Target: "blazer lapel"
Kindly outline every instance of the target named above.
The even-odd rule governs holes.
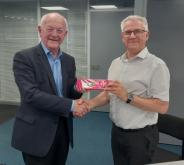
[[[57,91],[54,79],[50,65],[48,60],[45,54],[45,53],[42,48],[41,45],[39,45],[38,50],[38,57],[40,61],[42,66],[43,66],[44,71],[46,71],[48,76],[49,81],[51,85],[51,89],[52,88],[54,93],[57,94]]]
[[[67,77],[66,73],[67,75],[67,73],[65,64],[64,59],[65,61],[64,54],[62,54],[60,58],[61,62],[62,74],[62,82],[63,88],[62,86],[63,91],[61,92],[63,92],[63,96],[66,96],[66,92],[67,94],[66,90],[67,88],[66,87],[67,79],[66,81]]]

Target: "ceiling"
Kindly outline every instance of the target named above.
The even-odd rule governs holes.
[[[115,5],[120,8],[129,7],[133,7],[134,5],[134,0],[89,0],[90,5]],[[62,3],[67,4],[67,3],[69,4],[78,2],[82,2],[83,1],[84,3],[84,0],[40,0],[41,2],[45,2],[50,3],[48,2],[52,3],[50,2],[55,3]],[[0,2],[19,2],[34,1],[38,1],[36,0],[0,0]],[[86,2],[88,1],[86,0],[85,0]]]
[[[129,7],[133,7],[134,5],[134,0],[89,0],[91,6],[92,5],[115,5],[119,8]]]

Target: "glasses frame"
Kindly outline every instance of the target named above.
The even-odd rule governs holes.
[[[136,29],[134,30],[127,30],[123,31],[123,35],[127,37],[130,37],[132,34],[133,32],[134,36],[139,36],[144,33],[147,32],[149,32],[143,29]]]

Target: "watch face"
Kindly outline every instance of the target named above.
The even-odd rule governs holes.
[[[133,99],[133,95],[132,94],[128,94],[128,98],[126,102],[126,103],[130,103]]]

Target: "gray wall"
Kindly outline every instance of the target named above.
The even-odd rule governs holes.
[[[133,13],[132,11],[93,11],[95,12],[91,12],[90,16],[90,53],[91,75],[90,73],[91,78],[107,78],[107,72],[112,60],[118,57],[122,54],[123,50],[123,45],[121,39],[121,34],[120,23],[122,19],[129,15]]]
[[[183,40],[184,34],[184,0],[148,0],[147,12],[147,16],[150,28],[150,34],[149,47],[150,51],[156,54],[157,56],[162,58],[167,64],[169,68],[171,76],[170,100],[169,113],[179,117],[184,117],[184,109],[183,111],[184,105],[184,73],[183,75],[184,67],[183,63],[184,59],[184,44]],[[181,144],[181,141],[161,133],[160,140],[161,143]]]
[[[184,63],[183,65],[184,57],[184,43],[183,39],[184,35],[184,0],[148,0],[147,17],[149,22],[151,35],[150,33],[149,47],[152,52],[166,61],[170,71],[171,75],[170,101],[170,106],[169,113],[173,114],[177,116],[184,117],[184,74],[183,75],[184,69]]]

